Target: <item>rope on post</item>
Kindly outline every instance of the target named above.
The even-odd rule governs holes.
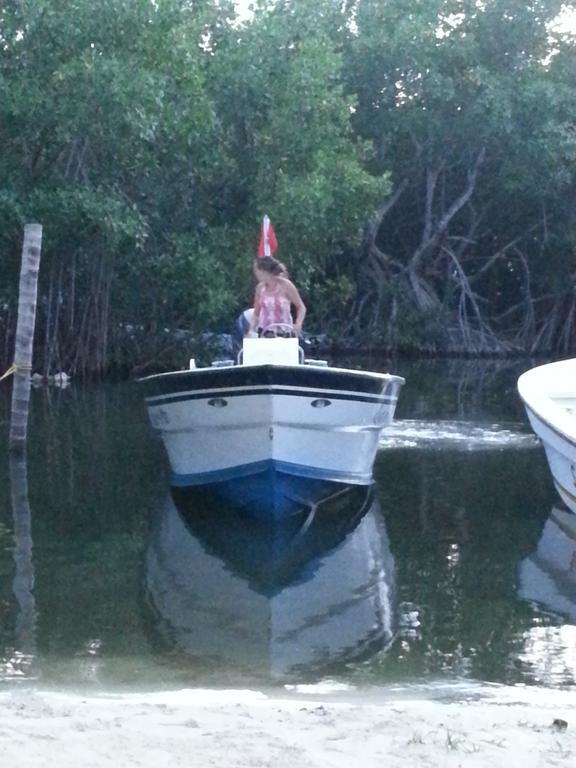
[[[28,370],[28,371],[32,370],[32,366],[28,364],[22,364],[14,362],[0,378],[0,382],[1,381],[13,374],[21,370],[24,371]]]

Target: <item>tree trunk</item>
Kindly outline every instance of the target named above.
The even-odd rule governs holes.
[[[30,393],[30,374],[32,366],[32,358],[37,296],[37,289],[42,237],[42,225],[34,223],[25,225],[20,278],[18,312],[14,360],[14,373],[9,444],[12,451],[24,451],[26,443]]]

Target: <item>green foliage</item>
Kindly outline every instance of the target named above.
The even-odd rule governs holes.
[[[250,21],[237,23],[233,2],[170,0],[5,0],[0,8],[0,248],[4,270],[2,297],[5,339],[11,339],[11,308],[17,288],[22,225],[36,218],[45,229],[38,321],[38,353],[45,367],[65,365],[78,371],[104,370],[117,363],[118,328],[146,328],[146,342],[164,361],[165,329],[185,329],[196,335],[207,329],[227,330],[236,313],[252,300],[252,267],[262,214],[270,214],[280,240],[279,257],[286,262],[310,307],[308,328],[339,333],[358,311],[357,328],[366,330],[359,308],[376,321],[372,331],[388,338],[393,305],[402,309],[394,323],[396,342],[441,335],[442,326],[453,319],[461,301],[442,251],[448,243],[470,243],[459,251],[463,272],[470,276],[511,241],[529,268],[532,294],[557,294],[572,274],[576,231],[574,212],[576,137],[573,126],[575,54],[574,38],[551,31],[549,25],[564,4],[558,0],[359,0],[354,4],[320,0],[260,0]],[[429,224],[433,228],[466,186],[480,150],[485,154],[471,198],[451,220],[443,241],[420,258],[417,276],[438,301],[431,324],[405,293],[406,280],[385,273],[364,278],[366,229],[393,190],[403,182],[407,191],[377,227],[375,241],[391,265],[409,266]],[[483,307],[496,316],[520,298],[527,285],[502,262],[481,281]],[[122,364],[139,365],[144,350],[122,347]],[[430,178],[436,178],[435,197],[428,202]]]
[[[513,246],[514,258],[522,259],[524,279],[509,280],[506,259],[493,259],[491,290],[480,294],[480,306],[488,319],[526,300],[526,284],[531,286],[531,296],[548,292],[555,275],[548,267],[552,248],[562,250],[556,264],[565,279],[574,270],[573,209],[575,155],[573,122],[570,117],[576,107],[573,85],[575,37],[552,36],[549,26],[564,5],[558,1],[491,0],[481,3],[465,0],[395,1],[360,0],[356,7],[356,31],[347,41],[344,69],[348,91],[359,97],[353,125],[362,137],[373,142],[376,151],[373,169],[377,174],[389,169],[394,186],[405,183],[407,191],[379,228],[377,242],[381,250],[412,270],[411,275],[457,321],[462,305],[463,281],[448,277],[447,253],[458,259],[462,272],[478,288],[489,284],[475,277],[496,253]],[[451,207],[470,185],[471,195],[454,213]],[[448,222],[436,242],[431,238],[441,221]],[[513,337],[516,329],[510,314],[506,331]],[[418,248],[428,241],[431,245],[414,260]]]
[[[350,121],[353,100],[343,93],[341,82],[341,58],[330,36],[329,18],[317,13],[313,36],[308,36],[309,19],[307,3],[295,6],[278,4],[271,12],[263,11],[247,29],[209,63],[207,80],[214,96],[218,112],[226,123],[226,139],[236,163],[229,186],[233,214],[245,217],[256,230],[261,213],[267,212],[276,224],[280,236],[281,256],[298,278],[306,279],[330,252],[330,243],[336,239],[354,237],[368,210],[376,205],[387,188],[368,174],[364,167],[365,147],[352,137]]]

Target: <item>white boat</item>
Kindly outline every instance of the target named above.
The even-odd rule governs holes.
[[[573,513],[554,507],[545,525],[536,551],[520,563],[518,570],[518,596],[522,599],[539,604],[545,608],[568,619],[572,623],[576,623],[576,517]]]
[[[200,670],[215,669],[225,679],[246,675],[278,680],[293,675],[317,676],[337,665],[365,658],[386,649],[395,638],[396,622],[395,570],[383,516],[372,487],[339,485],[326,494],[311,493],[301,501],[290,518],[283,521],[265,521],[246,517],[231,505],[218,507],[218,514],[205,504],[198,487],[189,489],[187,503],[176,505],[170,496],[153,525],[145,563],[146,596],[155,633],[173,652],[179,652],[196,661]]]
[[[331,367],[324,361],[305,360],[297,338],[245,338],[238,360],[217,361],[209,367],[163,373],[141,379],[151,424],[161,435],[169,458],[172,487],[217,484],[233,494],[242,493],[266,496],[268,510],[275,508],[275,487],[280,476],[364,485],[372,483],[372,469],[382,430],[392,422],[403,378],[391,374]]]
[[[518,381],[518,390],[525,407],[532,428],[542,443],[556,488],[560,496],[572,512],[576,512],[576,358],[536,367],[522,374]]]

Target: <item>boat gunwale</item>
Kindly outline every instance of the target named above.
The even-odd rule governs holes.
[[[315,398],[367,400],[396,403],[404,379],[391,374],[373,374],[326,367],[263,365],[259,366],[233,366],[222,368],[203,368],[156,375],[142,379],[138,382],[143,388],[146,402],[151,405],[167,398],[195,399],[194,393],[203,393],[202,397],[221,396],[225,391],[228,396],[258,394],[288,394]],[[382,396],[387,400],[381,401]]]
[[[294,371],[298,370],[320,372],[325,373],[349,374],[356,377],[368,377],[386,381],[394,380],[403,386],[405,379],[401,376],[395,374],[327,366],[305,364],[291,365],[272,363],[255,365],[234,365],[218,367],[209,366],[175,371],[168,371],[137,378],[137,382],[142,383],[156,379],[183,376],[193,376],[203,373],[236,370],[240,369],[249,371],[274,369]]]

